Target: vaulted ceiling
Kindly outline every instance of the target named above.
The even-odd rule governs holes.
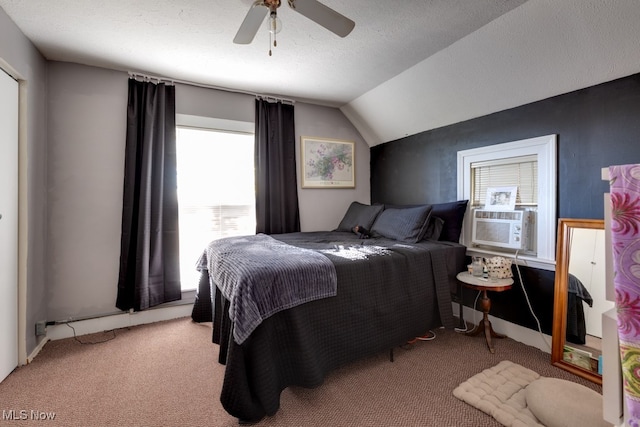
[[[355,29],[343,39],[288,7],[284,0],[277,13],[283,25],[271,57],[268,28],[263,25],[250,45],[233,44],[233,38],[252,5],[252,0],[103,0],[97,3],[80,0],[0,0],[0,6],[47,59],[135,72],[183,81],[340,107],[370,146],[621,77],[640,71],[640,3],[636,0],[359,0],[320,0],[325,5],[355,21]]]
[[[278,13],[282,26],[273,55],[269,56],[269,33],[265,22],[250,45],[233,44],[233,39],[252,4],[252,0],[102,0],[98,2],[81,0],[0,0],[0,5],[47,59],[132,71],[234,89],[306,100],[334,106],[341,106],[471,33],[525,1],[521,0],[397,0],[320,0],[323,4],[352,19],[357,25],[347,37],[341,38],[293,10],[283,1]]]

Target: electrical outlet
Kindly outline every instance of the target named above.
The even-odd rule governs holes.
[[[46,335],[46,321],[37,321],[35,325],[35,332],[36,336],[42,336]]]

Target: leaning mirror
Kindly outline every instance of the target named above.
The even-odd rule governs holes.
[[[614,303],[605,299],[605,266],[604,221],[591,219],[559,219],[558,226],[552,337],[552,364],[589,380],[602,384],[601,369],[601,349],[602,329],[601,316],[603,312],[613,307]]]

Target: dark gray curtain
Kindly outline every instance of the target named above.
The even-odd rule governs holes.
[[[297,187],[294,115],[294,106],[280,102],[272,103],[262,99],[256,99],[255,118],[255,139],[256,205],[257,233],[274,234],[300,231],[300,226]]]
[[[116,306],[122,310],[143,310],[162,303],[181,299],[179,263],[178,216],[176,160],[175,87],[161,83],[141,82],[129,78],[123,203],[120,266]]]

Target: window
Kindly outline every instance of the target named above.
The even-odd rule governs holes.
[[[517,208],[535,211],[535,224],[533,238],[534,243],[532,252],[519,257],[527,261],[527,265],[552,270],[555,257],[556,213],[556,134],[540,137],[477,148],[458,152],[458,199],[469,199],[469,210],[481,207],[485,204],[488,187],[505,187],[518,186],[516,202]],[[471,248],[471,213],[465,216],[462,238],[462,243],[469,248],[468,253],[481,256],[495,252],[489,249]]]
[[[487,191],[490,187],[502,187],[517,186],[517,191],[516,206],[521,207],[537,207],[538,195],[538,183],[537,156],[522,156],[522,157],[503,159],[491,161],[483,161],[471,163],[471,173],[472,187],[470,203],[472,207],[479,207],[485,204]]]
[[[195,268],[196,263],[203,250],[211,240],[230,236],[256,234],[255,212],[254,137],[252,133],[214,129],[177,126],[177,159],[181,281],[183,291],[197,288],[199,275]]]

